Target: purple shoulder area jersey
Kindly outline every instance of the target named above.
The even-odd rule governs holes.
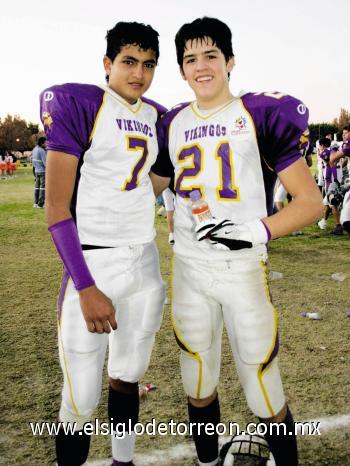
[[[158,117],[158,119],[160,119],[162,115],[166,113],[167,109],[165,107],[154,101],[145,97],[141,97],[141,101],[149,105],[154,107],[156,109]]]
[[[184,103],[181,103],[170,109],[168,112],[164,113],[157,123],[157,131],[159,146],[159,150],[156,162],[152,167],[152,171],[160,176],[166,177],[173,178],[174,174],[174,167],[169,154],[169,131],[172,121],[177,115],[180,111],[189,106],[192,102],[188,102]],[[174,186],[171,186],[172,191]]]
[[[47,146],[49,150],[70,155],[79,159],[76,181],[71,210],[76,222],[81,243],[85,244],[112,247],[146,243],[153,240],[155,235],[154,224],[154,195],[149,173],[158,153],[158,140],[156,130],[156,123],[165,110],[162,106],[146,98],[138,99],[134,104],[130,104],[108,87],[82,84],[65,84],[47,89],[40,95],[41,107],[41,116],[47,138]]]
[[[278,173],[287,167],[302,156],[302,151],[307,148],[309,143],[308,120],[308,110],[304,104],[294,97],[277,92],[267,92],[265,93],[249,93],[242,96],[242,101],[245,107],[253,119],[256,130],[258,143],[261,154],[269,165]]]
[[[326,149],[322,151],[319,156],[323,160],[327,163],[329,162],[330,158],[331,151],[330,149]]]
[[[43,91],[40,96],[40,112],[47,139],[46,145],[49,150],[71,154],[79,158],[88,148],[91,141],[89,141],[97,114],[103,102],[104,90],[95,85],[79,84],[72,83],[72,84],[57,85]]]

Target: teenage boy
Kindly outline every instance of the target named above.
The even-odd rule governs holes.
[[[189,422],[217,424],[221,419],[217,390],[220,368],[222,328],[226,327],[239,378],[243,387],[249,407],[265,423],[284,422],[291,434],[277,436],[276,430],[266,437],[278,466],[297,465],[297,449],[292,416],[285,399],[277,360],[278,340],[276,312],[271,301],[266,274],[266,245],[269,240],[288,234],[313,222],[322,215],[322,198],[301,153],[308,141],[308,112],[303,102],[279,92],[246,94],[239,98],[232,94],[229,87],[229,77],[234,65],[230,28],[218,19],[204,17],[182,26],[175,39],[178,62],[182,76],[193,90],[196,100],[191,103],[180,104],[164,115],[159,124],[159,136],[162,142],[157,162],[152,168],[152,178],[156,191],[164,190],[174,172],[176,197],[173,290],[173,322],[176,338],[181,350],[180,361],[183,383],[188,399]],[[193,434],[200,465],[218,465],[218,436],[200,429]],[[191,211],[190,193],[197,191],[208,202],[213,218],[196,226]],[[273,190],[277,175],[293,199],[285,208],[273,215]]]
[[[47,189],[46,212],[50,233],[64,265],[64,274],[60,294],[58,316],[59,351],[64,380],[59,420],[63,424],[76,423],[75,435],[66,435],[62,427],[56,438],[57,465],[81,466],[88,457],[90,437],[83,432],[84,424],[91,420],[93,412],[99,402],[105,353],[109,345],[108,373],[110,382],[108,406],[109,419],[113,425],[119,424],[120,436],[112,436],[113,465],[132,465],[135,437],[132,427],[137,421],[139,410],[138,382],[147,369],[156,333],[161,324],[165,294],[165,287],[160,275],[158,254],[154,241],[154,197],[149,171],[156,158],[158,148],[156,132],[156,122],[165,109],[154,102],[141,97],[151,85],[159,55],[158,33],[145,24],[118,22],[107,34],[107,51],[103,60],[108,86],[73,84],[54,86],[44,91],[41,96],[41,113],[47,137]]]

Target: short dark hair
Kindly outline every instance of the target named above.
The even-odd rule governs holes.
[[[38,145],[41,146],[46,142],[46,138],[44,137],[39,137],[38,140]]]
[[[331,145],[331,140],[328,138],[324,137],[319,140],[319,144],[325,147],[329,148]]]
[[[350,131],[350,125],[347,125],[343,127],[343,131]]]
[[[159,39],[158,41],[159,34],[150,25],[146,25],[142,23],[132,22],[118,22],[113,28],[107,31],[106,39],[107,43],[106,55],[113,62],[116,56],[119,54],[122,47],[128,45],[138,45],[142,50],[146,50],[150,49],[154,51],[156,56],[156,61],[158,61],[159,55]]]
[[[187,41],[193,41],[197,40],[204,41],[208,38],[212,39],[214,45],[218,47],[224,55],[227,63],[234,55],[232,48],[232,34],[230,28],[223,22],[215,18],[204,17],[202,18],[198,18],[192,22],[184,24],[177,33],[175,39],[177,57],[177,61],[182,70],[184,52],[185,50]]]

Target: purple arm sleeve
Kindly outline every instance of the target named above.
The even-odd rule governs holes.
[[[63,262],[65,267],[69,273],[77,290],[81,290],[96,284],[88,268],[83,255],[79,238],[76,226],[72,218],[70,218],[59,222],[49,227],[52,238],[58,252]]]

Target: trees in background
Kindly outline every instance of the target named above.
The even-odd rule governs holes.
[[[0,120],[0,153],[4,153],[6,151],[17,151],[22,152],[32,150],[36,143],[39,133],[39,125],[30,122],[28,123],[18,115],[12,116],[13,115],[8,115]]]
[[[350,124],[350,112],[343,108],[341,108],[340,112],[339,117],[334,119],[332,123],[323,122],[321,123],[313,123],[309,125],[310,136],[312,141],[314,142],[322,137],[324,137],[328,134],[333,134],[331,135],[337,134],[337,140],[341,140],[342,135],[341,135],[343,127]]]
[[[325,123],[312,123],[309,125],[310,137],[313,142],[314,142],[321,138],[326,136],[328,134],[333,134],[331,135],[338,134],[339,132],[339,128],[336,124],[327,123],[323,122]]]
[[[334,119],[333,122],[333,124],[337,126],[340,130],[341,129],[345,126],[350,124],[350,112],[343,108],[341,108],[339,117]]]

